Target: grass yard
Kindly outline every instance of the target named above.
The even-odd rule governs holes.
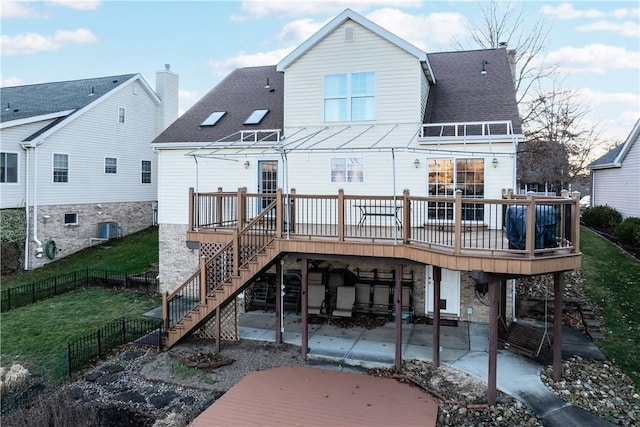
[[[583,226],[581,234],[581,250],[583,254],[582,268],[587,280],[586,293],[592,303],[598,306],[604,318],[606,339],[596,343],[606,356],[623,369],[640,388],[640,261],[624,252],[610,242]]]
[[[88,266],[94,269],[106,269],[134,273],[145,272],[151,263],[157,263],[159,247],[158,240],[158,226],[153,226],[136,233],[131,234],[119,239],[111,240],[102,244],[88,248],[50,263],[43,267],[35,270],[23,272],[11,278],[3,278],[0,286],[4,289],[17,286],[34,281],[50,277],[54,275],[84,269]]]
[[[67,341],[93,332],[105,324],[123,317],[132,318],[140,317],[143,313],[161,305],[161,298],[139,293],[98,289],[83,289],[0,314],[1,336],[1,351],[4,366],[9,360],[21,363],[32,372],[38,372],[41,366],[45,367],[49,381],[54,382],[66,375],[66,361]]]

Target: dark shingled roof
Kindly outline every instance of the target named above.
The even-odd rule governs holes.
[[[497,121],[511,120],[515,134],[522,133],[516,98],[515,88],[508,51],[502,48],[496,49],[434,53],[428,54],[428,59],[432,67],[437,82],[432,86],[424,122],[427,123]],[[483,61],[487,61],[485,74],[481,74]]]
[[[215,142],[231,135],[240,130],[269,129],[283,129],[284,79],[283,73],[277,72],[275,66],[269,66],[240,68],[235,70],[231,73],[152,142],[156,143],[179,142]],[[259,125],[248,125],[242,124],[255,109],[268,109],[269,111]],[[199,126],[213,111],[224,111],[227,113],[213,126]],[[266,89],[267,79],[272,90]]]
[[[516,100],[515,89],[507,49],[491,49],[489,50],[465,51],[429,54],[437,83],[432,86],[424,123],[487,121],[512,121],[515,134],[522,133]],[[276,70],[276,66],[237,68],[152,142],[157,143],[203,143],[223,140],[241,130],[264,129],[283,129],[283,113],[284,75]],[[245,125],[244,122],[254,109],[270,109],[269,113],[259,125]],[[227,112],[215,126],[199,126],[214,110]],[[487,61],[487,74],[481,74],[483,61]],[[265,90],[267,79],[274,91]],[[227,140],[239,140],[236,136]]]
[[[1,109],[0,114],[2,123],[10,121],[50,114],[63,111],[72,110],[76,111],[81,109],[135,76],[136,74],[121,75],[98,78],[48,83],[0,88]]]
[[[623,148],[625,144],[620,144],[601,157],[589,164],[587,168],[591,168],[602,165],[612,164],[620,152]]]

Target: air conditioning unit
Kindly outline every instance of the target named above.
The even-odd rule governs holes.
[[[98,238],[103,239],[110,239],[117,238],[121,237],[121,225],[119,222],[115,222],[104,222],[98,223]]]

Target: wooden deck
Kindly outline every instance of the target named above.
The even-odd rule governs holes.
[[[306,426],[310,427],[345,426],[414,426],[435,427],[439,404],[433,397],[416,387],[387,378],[379,378],[367,375],[306,367],[283,367],[249,374],[200,415],[191,423],[191,427],[218,426]]]

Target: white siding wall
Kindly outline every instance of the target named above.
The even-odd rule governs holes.
[[[38,122],[6,128],[1,131],[0,142],[0,152],[18,153],[18,183],[4,183],[0,184],[0,208],[6,208],[25,207],[26,198],[26,152],[20,146],[23,140],[38,130],[48,125],[53,120],[47,120]]]
[[[37,148],[38,192],[38,203],[48,205],[58,204],[156,200],[157,188],[156,155],[150,145],[151,141],[157,136],[157,105],[138,82],[133,82],[137,86],[137,95],[133,94],[133,88],[129,85],[50,136]],[[53,153],[69,154],[69,183],[53,183]],[[141,184],[141,160],[150,160],[152,164],[151,184]],[[117,157],[117,174],[104,174],[105,157]],[[126,108],[125,124],[118,123],[118,107]]]
[[[323,75],[330,73],[344,73],[370,71],[376,71],[376,121],[380,123],[417,123],[421,121],[420,92],[422,71],[418,60],[403,50],[355,23],[348,21],[316,45],[313,49],[289,66],[285,72],[285,127],[324,125],[323,112]],[[350,42],[344,41],[344,26],[355,26],[355,40]]]
[[[640,217],[640,143],[637,138],[624,160],[621,168],[616,168],[597,170],[593,170],[593,188],[592,203],[594,206],[601,205],[608,205],[617,209],[624,217]]]

